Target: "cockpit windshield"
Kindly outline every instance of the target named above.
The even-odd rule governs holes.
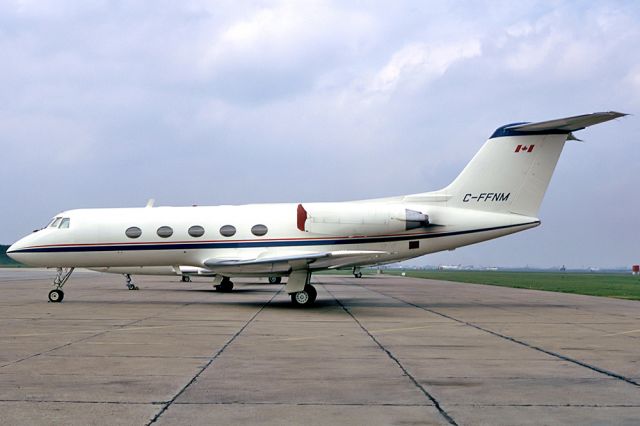
[[[64,229],[69,228],[70,224],[70,218],[56,217],[52,219],[52,220],[47,226],[47,228],[57,228]]]

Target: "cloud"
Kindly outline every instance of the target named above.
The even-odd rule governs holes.
[[[638,38],[639,32],[632,18],[619,7],[603,4],[588,9],[581,15],[572,17],[571,21],[567,23],[570,7],[554,9],[531,20],[524,20],[515,25],[508,26],[505,31],[507,38],[501,37],[499,43],[501,48],[506,51],[504,62],[508,69],[518,72],[531,73],[543,72],[547,75],[563,78],[576,77],[581,79],[583,75],[590,75],[596,68],[601,67],[611,59],[613,52],[624,50],[630,41]]]
[[[266,101],[307,91],[314,86],[316,80],[346,58],[357,55],[359,47],[370,31],[374,31],[372,19],[365,11],[350,10],[331,3],[317,1],[303,2],[282,1],[263,6],[210,31],[202,42],[202,55],[197,64],[200,79],[211,84],[213,94],[230,102]]]
[[[0,73],[0,143],[9,159],[0,171],[0,196],[4,201],[0,241],[11,242],[58,211],[75,207],[143,205],[152,196],[161,204],[206,204],[281,201],[346,200],[425,191],[446,185],[462,169],[493,129],[508,122],[546,119],[606,109],[637,113],[640,96],[640,8],[632,2],[549,3],[532,0],[515,3],[477,2],[438,2],[348,3],[333,1],[262,1],[248,2],[190,0],[186,2],[48,2],[20,1],[0,3],[0,49],[4,53]],[[630,159],[640,156],[634,136],[640,129],[632,117],[578,134],[594,144],[569,144],[543,207],[545,226],[522,237],[456,251],[459,261],[493,259],[519,264],[517,253],[528,252],[532,263],[546,264],[566,255],[568,264],[589,259],[605,264],[628,261],[638,242],[622,229],[637,229],[637,218],[624,212],[640,210],[637,199],[630,196],[640,185],[638,174]],[[565,235],[579,234],[579,244],[561,240]],[[593,233],[593,219],[615,216],[615,221],[602,220]],[[601,186],[602,176],[614,176],[607,179],[615,188]],[[56,180],[56,192],[41,183]],[[616,203],[593,201],[607,199],[616,193]],[[436,263],[445,254],[423,260]],[[597,247],[586,255],[582,248]]]
[[[397,89],[399,85],[407,85],[414,89],[423,85],[436,78],[443,76],[450,66],[458,62],[481,55],[481,44],[477,39],[459,42],[437,44],[421,43],[413,43],[403,47],[393,54],[389,62],[380,70],[376,73],[367,86],[366,91],[373,93],[379,93],[392,92]]]

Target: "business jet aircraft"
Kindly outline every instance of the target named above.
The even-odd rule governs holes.
[[[12,258],[27,265],[58,268],[49,298],[50,302],[61,302],[64,295],[62,289],[76,267],[111,268],[123,271],[173,269],[176,273],[183,270],[216,277],[214,283],[219,290],[228,291],[233,288],[232,277],[241,276],[289,277],[285,287],[295,305],[312,305],[316,298],[316,290],[310,283],[311,274],[319,270],[391,263],[489,240],[539,226],[538,211],[565,142],[576,139],[571,132],[627,115],[617,112],[601,112],[535,123],[515,123],[498,128],[454,181],[447,187],[438,191],[351,202],[274,204],[203,207],[163,207],[69,210],[56,215],[45,228],[23,238],[11,246],[7,252]]]

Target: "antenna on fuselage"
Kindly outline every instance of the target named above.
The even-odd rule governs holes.
[[[145,207],[147,208],[151,208],[153,207],[155,203],[155,199],[151,198],[152,199],[149,199]]]

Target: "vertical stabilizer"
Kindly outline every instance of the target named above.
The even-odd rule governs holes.
[[[439,192],[450,196],[447,206],[503,213],[510,213],[536,217],[545,193],[565,143],[567,139],[574,139],[571,132],[626,115],[618,112],[603,112],[535,123],[519,123],[499,127],[455,180],[446,188]]]

